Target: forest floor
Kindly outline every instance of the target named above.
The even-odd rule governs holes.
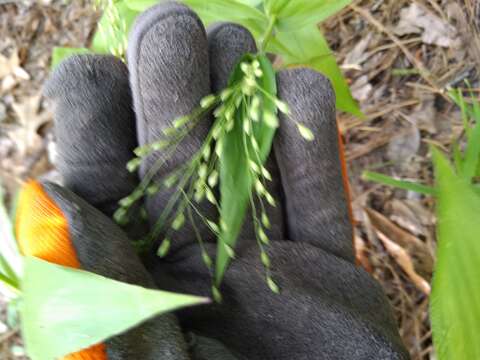
[[[447,96],[448,88],[465,86],[465,80],[469,81],[474,90],[479,89],[480,41],[478,34],[480,19],[474,0],[358,0],[323,25],[325,32],[356,98],[365,114],[365,119],[359,119],[343,113],[338,114],[339,125],[345,141],[354,216],[356,223],[355,240],[359,262],[382,284],[395,310],[402,338],[414,359],[434,359],[428,313],[430,284],[435,256],[435,217],[433,199],[429,197],[364,181],[361,174],[366,170],[372,170],[396,177],[432,184],[433,177],[429,147],[431,143],[446,149],[462,132],[460,113]],[[95,29],[98,13],[94,11],[90,1],[59,1],[55,0],[19,1],[0,0],[0,177],[3,185],[12,194],[26,177],[57,177],[52,163],[55,140],[52,133],[52,117],[40,95],[40,89],[49,72],[51,53],[53,46],[86,47]],[[0,359],[23,359],[18,329],[11,329],[4,325],[6,316],[5,305],[0,309]]]

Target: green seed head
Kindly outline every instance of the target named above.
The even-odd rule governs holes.
[[[270,268],[271,264],[270,260],[266,252],[261,252],[261,260],[263,264],[266,268]]]
[[[165,179],[163,183],[166,188],[171,188],[176,182],[178,178],[176,174],[172,174]]]
[[[157,256],[159,256],[161,258],[165,257],[168,253],[170,249],[171,245],[171,241],[167,238],[165,238],[162,242],[157,251]]]
[[[207,219],[206,221],[211,230],[216,234],[220,233],[218,225],[214,222],[210,220]]]
[[[149,154],[153,151],[153,147],[150,145],[143,145],[145,146],[138,147],[135,149],[134,150],[134,154],[138,157],[143,157]]]
[[[275,104],[279,111],[285,114],[289,114],[290,110],[289,111],[289,106],[284,102],[280,100],[277,99],[275,102]]]
[[[142,162],[142,159],[140,158],[134,158],[128,162],[126,167],[129,172],[135,172],[140,166]]]
[[[205,187],[203,186],[199,187],[198,186],[195,190],[194,198],[195,202],[199,203],[204,199],[205,195]]]
[[[173,127],[168,127],[162,130],[162,132],[167,136],[172,136],[176,134],[177,133],[177,129]]]
[[[210,107],[214,104],[217,99],[215,95],[211,94],[203,98],[200,102],[200,104],[201,108],[206,109]]]
[[[210,188],[206,187],[205,186],[205,191],[207,199],[210,203],[215,204],[213,205],[217,204],[217,201],[213,193]]]
[[[265,111],[263,115],[263,120],[267,126],[271,127],[272,128],[276,128],[279,126],[278,119],[276,115],[269,111]]]
[[[233,259],[235,257],[235,253],[233,249],[233,248],[226,244],[224,246],[226,252],[229,257]]]
[[[267,215],[265,212],[262,212],[261,216],[261,220],[264,227],[268,229],[272,226],[271,225]]]
[[[207,267],[207,268],[211,269],[212,267],[212,260],[210,256],[204,251],[202,251],[202,259],[204,263]]]
[[[264,195],[266,192],[266,190],[263,184],[260,179],[257,179],[255,183],[255,188],[256,192],[260,195]]]
[[[207,165],[204,163],[203,163],[199,166],[198,171],[198,175],[202,180],[206,179],[208,170]]]
[[[246,134],[250,135],[251,131],[251,129],[250,122],[248,118],[244,118],[243,123],[243,129]]]
[[[217,185],[219,176],[218,172],[215,170],[213,170],[210,174],[208,178],[208,182],[209,186],[213,188]]]
[[[218,139],[217,144],[215,146],[215,155],[216,153],[218,157],[222,156],[223,146],[223,139]],[[233,125],[233,120],[232,123]]]
[[[280,292],[280,290],[278,286],[273,280],[270,276],[267,276],[267,283],[272,292],[279,294]]]
[[[264,194],[265,198],[270,205],[274,207],[276,206],[276,204],[275,200],[271,194],[267,192]]]
[[[158,184],[154,183],[153,183],[147,187],[146,192],[147,195],[150,196],[154,195],[158,193],[160,189],[160,186]]]
[[[270,244],[269,243],[269,239],[262,228],[260,226],[257,231],[260,241],[266,245]]]
[[[258,165],[252,160],[249,160],[249,163],[250,167],[254,172],[259,173],[260,173],[260,169]]]
[[[233,93],[233,89],[229,88],[225,88],[220,94],[220,98],[224,103]]]
[[[184,116],[175,120],[173,123],[174,128],[178,129],[179,128],[185,126],[191,119],[191,117],[189,116]]]
[[[210,157],[211,153],[211,148],[210,146],[206,146],[203,151],[202,154],[203,157],[205,161],[208,161]]]
[[[301,124],[297,124],[298,129],[302,137],[308,141],[313,141],[314,139],[314,135],[312,131],[308,128],[305,126]]]
[[[175,219],[173,221],[171,226],[174,230],[178,231],[184,224],[185,220],[185,217],[183,213],[179,213]]]
[[[169,142],[164,140],[160,140],[160,141],[155,142],[151,144],[151,147],[153,151],[156,151],[165,149],[170,144]]]
[[[126,209],[121,207],[122,208],[117,209],[114,214],[113,217],[116,223],[120,225],[121,226],[123,226],[127,224],[129,220],[128,213]]]
[[[261,171],[264,178],[270,181],[272,181],[272,177],[268,170],[264,167],[262,167]]]

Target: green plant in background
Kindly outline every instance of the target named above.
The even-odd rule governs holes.
[[[228,21],[241,24],[251,31],[260,46],[262,42],[266,52],[280,56],[284,66],[295,65],[301,65],[310,67],[322,73],[330,79],[335,90],[338,109],[358,116],[362,116],[361,112],[351,93],[332,52],[320,29],[317,25],[349,4],[352,0],[183,0],[182,2],[189,6],[198,13],[205,25],[218,21]],[[77,52],[111,53],[123,57],[125,52],[128,33],[136,17],[146,9],[163,0],[97,0],[100,6],[104,11],[91,45],[90,49],[54,48],[52,63],[53,67],[67,56]],[[267,33],[268,40],[264,38]]]
[[[208,299],[199,297],[143,288],[116,281],[85,271],[64,267],[31,257],[23,257],[19,251],[11,220],[14,216],[9,214],[4,204],[3,191],[0,185],[0,293],[6,297],[9,302],[9,311],[19,311],[20,315],[22,333],[28,355],[33,359],[55,359],[88,347],[129,329],[140,323],[160,314],[173,311],[183,307],[206,303]],[[68,338],[62,335],[69,333]],[[140,297],[142,302],[137,302]]]
[[[394,179],[378,173],[367,172],[363,175],[366,179],[412,191],[435,196],[436,200],[437,226],[437,256],[430,303],[430,311],[434,344],[439,360],[464,359],[480,359],[480,343],[475,340],[480,331],[480,189],[478,181],[480,174],[480,103],[471,92],[471,103],[467,103],[460,89],[450,92],[451,99],[461,108],[465,135],[466,147],[464,151],[460,150],[458,139],[453,142],[452,151],[453,163],[436,148],[432,146],[431,151],[435,173],[435,187]]]

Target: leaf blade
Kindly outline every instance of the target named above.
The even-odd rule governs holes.
[[[310,25],[316,25],[333,15],[352,2],[349,0],[296,0],[294,1],[290,1],[278,12],[277,17],[278,17],[277,28],[280,31],[296,31]]]
[[[437,207],[438,225],[437,229],[438,241],[436,269],[433,280],[433,287],[431,297],[431,316],[434,342],[439,359],[472,359],[480,357],[480,343],[471,340],[480,330],[480,310],[478,306],[480,297],[478,257],[480,253],[478,215],[480,211],[480,197],[466,179],[456,174],[446,158],[436,149],[432,147],[432,153],[437,183],[438,194]]]
[[[364,117],[357,103],[351,94],[350,90],[346,81],[326,40],[316,25],[292,32],[285,32],[277,34],[277,41],[281,43],[283,47],[290,50],[289,54],[282,52],[280,53],[284,59],[286,65],[295,66],[307,66],[325,75],[331,82],[336,95],[336,105],[338,109],[352,114],[359,117]],[[283,49],[278,46],[277,50],[281,51]]]
[[[53,359],[86,348],[124,331],[156,315],[174,310],[182,307],[205,303],[206,299],[197,297],[144,288],[116,281],[85,271],[64,267],[31,257],[27,257],[25,263],[25,277],[22,288],[24,296],[21,308],[22,322],[22,331],[29,354],[32,358]]]
[[[220,191],[221,195],[220,210],[220,215],[227,228],[221,230],[218,241],[215,279],[217,286],[220,284],[226,269],[231,259],[227,251],[227,246],[233,249],[241,229],[245,216],[252,189],[252,179],[250,173],[245,170],[249,168],[249,162],[246,156],[242,138],[242,119],[238,117],[235,122],[235,128],[227,134],[227,138],[225,142],[230,147],[222,152],[220,163]],[[254,124],[253,133],[258,144],[261,163],[265,162],[271,150],[273,139],[276,129],[268,126],[261,121]],[[263,73],[261,85],[271,96],[276,97],[277,91],[275,74],[271,64],[266,56],[260,55],[258,59]],[[264,111],[276,114],[276,107],[269,97],[263,96]],[[235,81],[242,72],[238,65],[233,74],[231,82]],[[237,111],[235,116],[240,116]]]
[[[410,181],[396,179],[386,175],[376,172],[366,171],[362,174],[362,178],[366,180],[372,181],[386,185],[391,186],[405,190],[420,193],[426,195],[430,195],[435,196],[436,192],[435,188],[418,183]]]

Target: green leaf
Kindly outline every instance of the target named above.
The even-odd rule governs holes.
[[[475,124],[468,137],[468,142],[466,150],[464,154],[462,171],[462,175],[464,176],[466,180],[471,181],[476,174],[479,161],[480,151],[480,121],[477,121]]]
[[[308,128],[301,124],[297,124],[298,129],[302,137],[308,141],[313,141],[314,139],[314,135],[312,131]]]
[[[264,0],[264,6],[266,10],[269,15],[276,15],[280,13],[281,13],[282,9],[292,0]]]
[[[480,359],[480,342],[472,341],[480,332],[480,288],[479,284],[480,274],[479,260],[480,248],[480,227],[478,219],[480,212],[480,197],[466,179],[456,175],[448,161],[437,149],[433,148],[432,152],[437,184],[437,237],[438,241],[436,270],[434,275],[431,299],[431,318],[434,342],[437,354],[438,360],[463,359]]]
[[[238,2],[240,2],[250,6],[253,7],[257,8],[262,2],[264,0],[238,0]]]
[[[338,109],[352,114],[359,117],[364,117],[357,103],[353,98],[347,83],[341,71],[336,62],[335,56],[330,49],[327,42],[317,26],[313,25],[297,31],[277,33],[277,40],[285,48],[289,50],[289,54],[281,51],[281,48],[277,48],[284,59],[286,65],[301,65],[310,67],[325,75],[331,82],[336,94],[336,105]]]
[[[84,48],[78,48],[58,47],[54,47],[53,51],[52,52],[51,69],[54,69],[58,64],[72,55],[89,53],[90,51],[88,49]]]
[[[127,7],[131,10],[138,12],[142,12],[155,5],[163,1],[164,0],[124,0]]]
[[[244,20],[254,20],[261,23],[267,23],[267,17],[260,11],[254,7],[250,6],[238,1],[232,0],[183,0],[183,2],[192,8],[203,20],[204,16],[210,22],[219,20],[236,22],[243,24]]]
[[[419,193],[426,195],[436,196],[436,189],[419,183],[403,180],[399,180],[383,174],[369,171],[365,171],[362,175],[363,179],[402,189]]]
[[[307,26],[316,25],[333,15],[349,4],[352,0],[291,0],[286,3],[286,5],[274,12],[277,18],[276,29],[280,31],[297,31]]]
[[[14,229],[5,206],[4,191],[2,186],[0,184],[0,229],[1,233],[0,240],[0,280],[3,284],[8,292],[18,293],[20,280],[22,273],[22,260],[14,234]]]
[[[23,283],[23,302],[21,306],[22,331],[29,356],[34,359],[55,359],[98,343],[123,332],[154,316],[188,306],[206,303],[207,299],[198,297],[148,289],[116,281],[85,271],[64,267],[30,257],[25,259],[25,275]]]
[[[98,27],[92,42],[91,48],[94,52],[101,53],[113,53],[114,49],[125,49],[127,39],[130,29],[133,24],[135,19],[139,14],[139,12],[131,9],[128,5],[126,1],[117,1],[110,4],[104,9],[103,14],[99,22]]]
[[[250,173],[246,170],[249,166],[249,162],[246,156],[242,135],[242,114],[237,111],[234,128],[227,134],[220,160],[220,190],[221,194],[220,207],[220,216],[225,225],[220,231],[218,242],[216,265],[216,284],[219,285],[231,258],[226,250],[226,246],[234,248],[244,220],[252,189],[252,179]],[[253,134],[259,146],[261,165],[265,162],[271,150],[272,142],[276,129],[266,125],[263,121],[253,123]],[[277,95],[276,78],[271,63],[265,55],[256,56],[260,64],[263,74],[261,81],[261,87],[273,97]],[[276,113],[276,107],[269,97],[263,95],[263,111],[271,113]],[[237,66],[230,80],[230,84],[235,83],[240,77],[242,73],[240,66]],[[248,55],[244,59],[252,60],[252,56]]]

